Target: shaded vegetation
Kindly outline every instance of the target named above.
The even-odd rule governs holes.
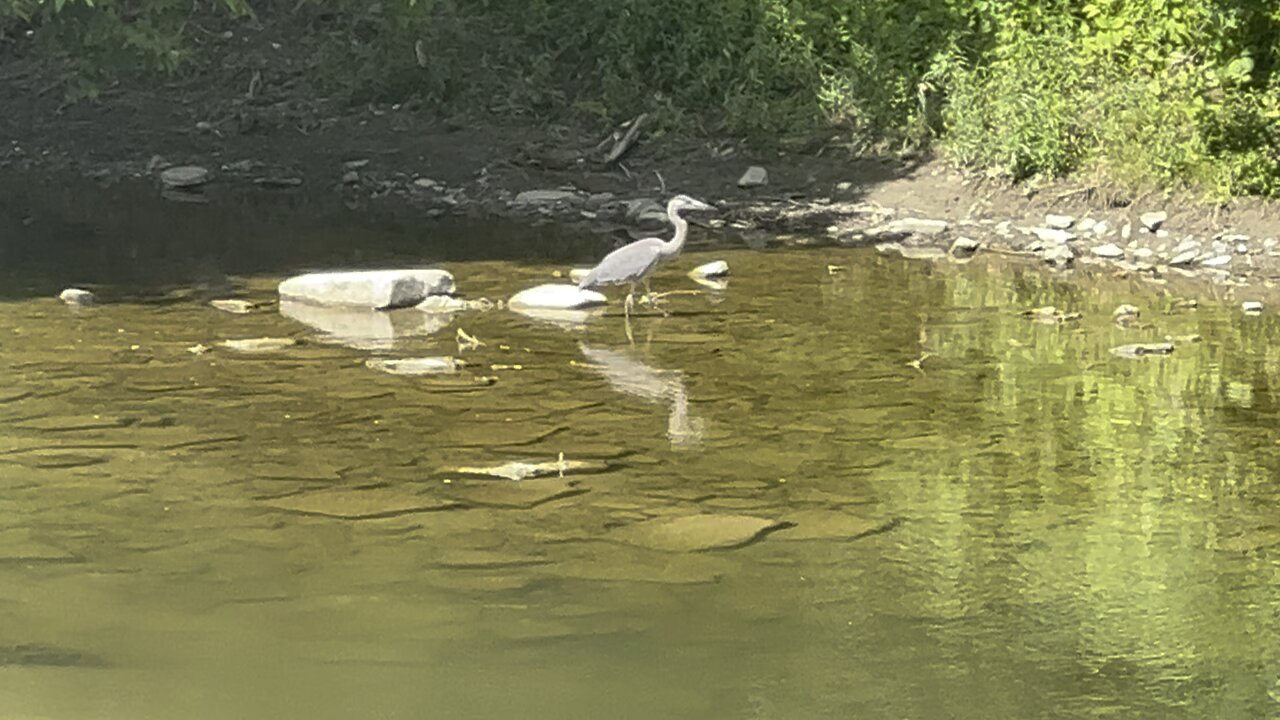
[[[1126,187],[1194,187],[1217,199],[1236,194],[1280,195],[1280,86],[1274,69],[1280,42],[1280,5],[1233,0],[1090,0],[631,0],[600,3],[583,0],[389,0],[383,3],[307,0],[277,6],[272,2],[149,0],[0,0],[0,38],[31,43],[48,52],[61,49],[77,72],[81,94],[127,67],[173,70],[183,63],[194,16],[218,15],[253,24],[270,17],[305,29],[314,42],[316,83],[351,102],[422,100],[426,106],[479,108],[506,115],[549,116],[567,111],[612,122],[657,109],[666,126],[707,134],[737,134],[783,144],[832,133],[852,147],[910,151],[933,144],[959,163],[1015,179],[1085,172]]]

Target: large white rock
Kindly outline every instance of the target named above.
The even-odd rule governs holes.
[[[607,303],[607,298],[599,292],[581,289],[574,285],[552,283],[541,285],[518,292],[509,299],[508,307],[515,310],[532,309],[547,309],[570,310],[600,306]]]
[[[436,269],[387,270],[320,272],[291,277],[280,283],[278,291],[281,298],[321,305],[336,305],[378,309],[406,307],[416,305],[430,295],[449,295],[454,291],[454,278],[448,271]]]

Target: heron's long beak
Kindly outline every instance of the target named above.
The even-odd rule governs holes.
[[[691,209],[695,210],[708,211],[713,211],[717,209],[715,207],[706,203],[695,199]]]

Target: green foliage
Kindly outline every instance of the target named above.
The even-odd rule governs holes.
[[[1242,193],[1280,194],[1280,3],[1238,0],[566,0],[299,0],[271,10],[285,23],[306,25],[318,16],[330,19],[309,26],[320,47],[314,73],[322,89],[355,102],[417,98],[433,109],[455,104],[505,115],[551,116],[571,111],[609,122],[656,109],[661,122],[699,132],[740,134],[768,143],[824,131],[908,149],[934,143],[958,162],[1018,179],[1087,171],[1130,186],[1194,186],[1217,198]],[[185,29],[194,12],[249,12],[243,0],[0,0],[0,35],[16,21],[31,27],[44,45],[63,49],[85,77],[111,76],[127,66],[171,70],[183,61]]]
[[[169,71],[176,69],[186,57],[185,32],[188,21],[196,14],[215,9],[243,15],[250,11],[245,0],[34,0],[0,0],[0,30],[7,23],[20,23],[30,29],[37,42],[47,53],[63,53],[73,72],[68,94],[72,96],[94,96],[106,80],[137,69]]]

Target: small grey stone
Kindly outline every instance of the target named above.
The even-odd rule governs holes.
[[[208,183],[210,176],[209,171],[205,168],[197,166],[178,166],[169,168],[161,172],[160,179],[164,186],[171,189],[196,187]]]
[[[908,235],[917,235],[934,236],[945,232],[949,226],[947,221],[921,218],[902,218],[889,222],[885,227],[892,233],[904,233]]]
[[[1013,234],[1012,229],[1012,223],[1007,220],[998,223],[994,226],[993,231],[996,234],[1006,238],[1012,237]]]
[[[1129,304],[1121,304],[1113,312],[1113,319],[1119,321],[1126,318],[1135,318],[1140,315],[1140,311],[1136,306]]]
[[[1167,213],[1163,211],[1155,211],[1142,214],[1139,219],[1143,226],[1150,231],[1154,232],[1160,228],[1166,221],[1168,217]]]
[[[96,299],[93,293],[87,290],[76,288],[69,288],[62,291],[59,295],[59,299],[68,305],[77,306],[91,305],[95,303]]]
[[[443,187],[440,183],[430,178],[423,177],[419,177],[413,180],[413,186],[424,189],[437,189]]]
[[[1203,261],[1201,264],[1207,267],[1222,267],[1231,263],[1232,259],[1231,255],[1224,254],[1211,257]]]
[[[1241,306],[1243,312],[1251,314],[1257,314],[1262,312],[1263,308],[1263,303],[1259,301],[1244,301]]]
[[[1235,249],[1236,254],[1244,255],[1249,254],[1250,250],[1246,242],[1241,242],[1236,244]]]
[[[1199,242],[1191,238],[1187,238],[1174,247],[1171,252],[1175,255],[1181,254],[1190,251],[1200,252],[1201,246]]]
[[[1169,237],[1169,231],[1164,229],[1158,229],[1153,232],[1157,238],[1164,238]]]
[[[981,243],[976,240],[966,237],[959,237],[951,245],[949,251],[953,257],[962,258],[967,258],[972,256],[981,248]]]
[[[356,184],[360,181],[360,176],[358,172],[353,170],[344,173],[341,180],[344,185],[349,185]]]
[[[1075,219],[1070,215],[1048,214],[1045,218],[1045,225],[1049,228],[1063,230],[1070,229],[1075,223]]]
[[[1124,257],[1126,251],[1113,243],[1107,243],[1093,248],[1092,252],[1095,256],[1112,259]]]
[[[1103,237],[1110,233],[1111,229],[1109,224],[1106,220],[1102,220],[1095,223],[1092,227],[1092,231],[1096,237]]]
[[[1133,250],[1133,255],[1138,259],[1143,260],[1147,260],[1151,258],[1156,254],[1154,250],[1146,247],[1139,247]]]
[[[355,160],[350,160],[343,163],[343,168],[346,170],[359,170],[369,165],[371,160],[367,159],[353,159]]]
[[[1076,231],[1083,233],[1089,233],[1094,231],[1098,223],[1094,220],[1092,218],[1086,217],[1075,223]]]
[[[517,205],[547,205],[561,203],[575,203],[583,200],[577,192],[562,190],[532,190],[518,193],[513,202]]]
[[[1270,237],[1263,240],[1263,246],[1264,250],[1269,251],[1275,250],[1280,242],[1275,238]]]
[[[742,188],[750,188],[762,186],[768,184],[768,174],[766,169],[760,166],[750,166],[739,179],[737,185]]]
[[[1127,242],[1130,240],[1132,233],[1132,225],[1126,222],[1122,227],[1121,225],[1120,234],[1121,240]]]
[[[1199,254],[1196,250],[1189,250],[1184,252],[1176,254],[1169,260],[1169,265],[1174,266],[1190,265],[1195,261]]]
[[[1066,244],[1050,246],[1041,252],[1041,258],[1047,263],[1053,266],[1061,268],[1069,266],[1073,263],[1075,254]]]
[[[1051,243],[1065,243],[1070,241],[1076,239],[1076,235],[1068,231],[1059,229],[1040,227],[1038,228],[1031,228],[1030,232],[1040,240]]]

